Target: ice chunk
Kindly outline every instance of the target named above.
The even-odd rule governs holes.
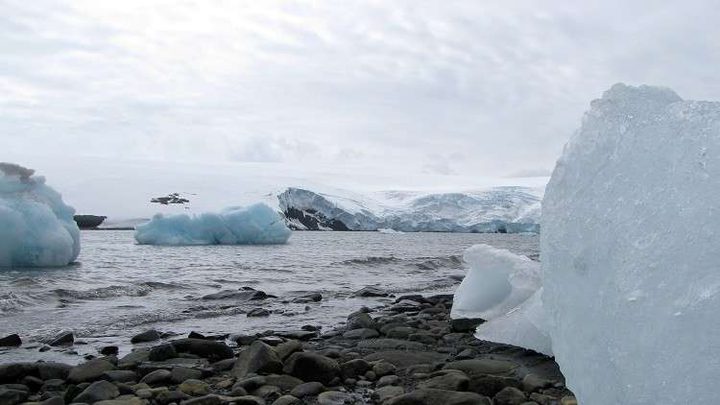
[[[219,213],[205,213],[194,216],[185,214],[165,216],[161,214],[157,214],[147,223],[137,226],[135,234],[136,241],[140,244],[163,245],[195,245],[236,244],[281,244],[286,243],[291,234],[284,221],[275,211],[265,204],[260,203],[245,207],[234,207],[228,208]]]
[[[15,164],[7,163],[0,163],[0,267],[30,267],[63,266],[67,265],[76,259],[80,251],[79,229],[73,219],[74,209],[64,204],[61,195],[45,184],[45,177],[34,175],[34,171]]]
[[[548,185],[542,207],[541,257],[544,276],[543,302],[549,319],[553,350],[567,382],[582,404],[677,404],[718,402],[715,385],[720,378],[720,237],[720,210],[717,202],[720,195],[720,103],[683,101],[671,90],[646,86],[634,87],[618,84],[592,103],[579,131],[568,143]]]

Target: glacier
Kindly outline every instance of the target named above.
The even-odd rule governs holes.
[[[60,194],[47,185],[44,177],[35,175],[33,170],[11,163],[0,163],[0,237],[0,267],[54,267],[65,266],[75,261],[80,253],[80,236],[78,227],[73,219],[74,209],[64,203]]]
[[[480,318],[486,321],[477,327],[476,335],[479,339],[515,345],[551,355],[552,349],[547,330],[546,321],[540,297],[542,289],[541,268],[539,263],[524,256],[518,255],[504,249],[500,249],[484,244],[480,244],[467,249],[463,258],[469,266],[468,272],[455,292],[451,314],[452,318]]]
[[[716,200],[720,186],[720,102],[685,101],[668,88],[616,84],[592,103],[579,129],[566,146],[547,187],[542,208],[541,256],[543,275],[542,302],[546,312],[553,351],[570,388],[582,404],[660,404],[717,403],[716,383],[720,378],[720,291],[719,250],[720,212]]]
[[[285,244],[291,235],[291,230],[286,226],[283,218],[274,210],[262,202],[245,207],[233,207],[227,208],[218,213],[204,213],[197,215],[180,214],[170,215],[157,214],[148,222],[138,225],[135,232],[135,239],[139,244],[148,245],[212,245],[259,244]]]
[[[366,195],[355,195],[348,193],[325,193],[294,187],[290,187],[278,195],[279,206],[292,228],[302,230],[342,230],[375,231],[381,229],[391,229],[403,232],[494,232],[506,233],[538,232],[542,190],[528,187],[512,186],[502,186],[477,191],[446,193],[436,193],[401,191],[389,191],[370,193]]]

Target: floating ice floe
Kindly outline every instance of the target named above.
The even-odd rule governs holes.
[[[135,239],[139,244],[160,245],[222,245],[245,244],[285,244],[292,233],[277,212],[265,204],[260,203],[245,207],[234,207],[228,208],[218,213],[205,213],[191,216],[186,214],[168,215],[157,214],[149,222],[136,226]]]
[[[73,218],[74,209],[63,202],[61,195],[46,184],[44,177],[34,175],[34,170],[10,163],[0,163],[0,267],[50,267],[65,266],[76,260],[80,251],[79,229]]]
[[[617,84],[592,104],[578,133],[569,141],[546,189],[542,210],[541,257],[544,274],[542,302],[549,319],[553,350],[567,382],[581,404],[658,404],[719,403],[715,385],[720,378],[720,209],[720,102],[684,101],[670,89],[644,86],[634,87]]]

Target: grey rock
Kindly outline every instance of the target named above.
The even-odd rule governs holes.
[[[327,357],[314,353],[303,352],[299,352],[291,355],[286,362],[283,371],[287,374],[289,374],[299,378],[306,382],[311,381],[316,381],[327,384],[340,375],[340,367],[337,361]]]
[[[485,322],[485,320],[480,318],[460,318],[458,319],[452,319],[450,322],[451,330],[454,332],[459,332],[463,333],[474,332],[477,327],[481,324]]]
[[[373,399],[381,403],[404,394],[405,392],[403,388],[398,386],[385,386],[380,388],[376,389],[373,395]]]
[[[221,360],[212,364],[211,363],[211,367],[214,371],[218,372],[227,371],[231,370],[235,363],[236,359],[232,358],[227,359]]]
[[[236,362],[231,372],[233,376],[240,378],[247,376],[250,373],[277,373],[282,370],[283,365],[273,348],[266,344],[259,341],[255,341],[245,350],[240,353]]]
[[[163,344],[158,346],[153,347],[150,351],[148,359],[151,361],[163,361],[168,359],[177,357],[178,354],[175,348],[172,344]]]
[[[0,404],[5,405],[14,405],[19,404],[23,402],[27,399],[28,395],[27,391],[20,390],[0,387]]]
[[[286,392],[290,391],[299,385],[303,384],[303,381],[295,377],[289,375],[281,374],[275,374],[271,375],[265,376],[267,386],[268,385],[279,387],[282,392]]]
[[[1,338],[0,339],[0,347],[13,347],[20,346],[22,345],[22,341],[19,335],[17,334],[12,334],[5,337]]]
[[[291,395],[285,395],[280,397],[271,404],[274,405],[298,405],[304,403],[299,399]]]
[[[411,350],[388,350],[384,351],[379,351],[365,356],[364,359],[371,362],[382,360],[399,368],[405,368],[413,365],[424,364],[429,364],[446,361],[444,360],[448,357],[440,353]]]
[[[357,344],[359,348],[377,350],[412,350],[421,351],[425,349],[425,345],[417,342],[413,342],[404,340],[380,338],[378,339],[370,339],[361,341]]]
[[[379,335],[378,331],[374,329],[366,328],[359,328],[357,329],[353,329],[343,333],[343,337],[347,339],[368,339],[378,337]]]
[[[513,378],[504,376],[488,375],[476,375],[470,377],[470,382],[467,390],[491,397],[495,396],[500,391],[506,387],[511,387],[520,388],[520,382]]]
[[[171,376],[171,372],[165,369],[159,369],[154,371],[153,371],[143,377],[139,382],[147,384],[151,386],[163,384],[170,381]]]
[[[294,330],[296,331],[288,331],[276,332],[277,335],[284,338],[298,340],[302,341],[306,341],[316,337],[320,334],[316,331]]]
[[[271,385],[263,385],[257,389],[252,392],[252,395],[258,397],[268,400],[272,401],[278,398],[282,395],[281,389],[279,387]]]
[[[138,376],[134,371],[130,370],[110,370],[103,373],[100,378],[107,381],[114,382],[128,382],[137,381]]]
[[[232,399],[231,403],[237,405],[265,405],[266,403],[263,399],[258,397],[247,395],[245,396],[236,397],[232,398]]]
[[[200,339],[196,339],[185,338],[170,342],[178,353],[188,353],[207,359],[212,362],[213,362],[234,357],[234,354],[231,348],[226,344],[224,342]]]
[[[236,383],[233,387],[233,389],[240,387],[248,391],[252,391],[262,386],[267,384],[266,376],[255,376],[253,377],[245,378],[238,381]]]
[[[396,375],[386,375],[384,376],[379,378],[376,384],[378,388],[379,387],[382,387],[392,385],[396,385],[398,384],[400,380],[398,376]]]
[[[344,378],[356,378],[363,375],[372,368],[372,365],[367,361],[363,359],[354,359],[341,364],[341,373]]]
[[[170,379],[174,384],[179,384],[187,380],[193,379],[197,380],[201,378],[203,374],[201,370],[199,370],[183,367],[174,367],[171,371]]]
[[[178,390],[187,395],[197,397],[206,395],[210,393],[210,386],[206,383],[202,381],[195,379],[188,379],[183,382],[178,386]]]
[[[251,310],[245,315],[248,317],[266,317],[270,315],[270,311],[266,309],[260,308],[255,308]]]
[[[141,363],[149,360],[150,349],[138,349],[140,350],[135,350],[129,353],[123,357],[119,359],[118,364],[118,368],[132,368],[136,366]]]
[[[555,384],[553,381],[540,377],[534,374],[528,374],[523,378],[522,383],[522,387],[524,391],[529,393],[538,391],[541,389],[551,387]]]
[[[322,300],[322,294],[318,293],[311,293],[313,294],[309,294],[294,298],[292,301],[294,303],[303,303],[318,302]]]
[[[403,339],[408,339],[409,335],[415,332],[417,330],[411,327],[405,326],[397,326],[387,331],[386,334],[388,338]]]
[[[150,342],[160,340],[161,336],[159,332],[153,329],[151,329],[136,335],[131,338],[131,343],[135,344],[139,343]]]
[[[213,300],[230,299],[240,301],[246,301],[261,300],[267,298],[268,296],[265,292],[257,290],[244,290],[240,291],[234,290],[223,290],[216,293],[206,295],[201,298],[204,300]]]
[[[292,389],[290,393],[293,396],[299,398],[303,398],[307,396],[313,396],[318,394],[325,390],[325,386],[319,382],[308,382],[299,385]]]
[[[75,383],[94,381],[100,378],[104,372],[116,369],[114,365],[106,360],[102,359],[94,359],[76,366],[71,369],[68,375],[68,381]]]
[[[283,361],[292,354],[299,351],[302,351],[302,345],[299,341],[295,340],[290,340],[280,344],[274,347],[274,349],[279,359]]]
[[[48,398],[41,402],[40,401],[40,405],[65,405],[65,400],[60,396],[55,396]],[[100,402],[97,403],[100,404]]]
[[[43,362],[41,363],[37,363],[37,368],[38,374],[41,379],[46,380],[58,379],[63,380],[67,379],[71,369],[74,367],[63,363],[49,362]]]
[[[527,399],[524,393],[520,390],[516,388],[512,387],[505,387],[494,396],[493,401],[494,405],[520,405],[528,400]]]
[[[180,405],[220,405],[222,402],[218,396],[214,395],[208,395],[206,396],[200,397],[186,400],[181,402]]]
[[[475,393],[450,391],[430,389],[419,389],[407,394],[396,397],[388,401],[388,405],[436,405],[440,404],[445,405],[492,405],[491,399]]]
[[[63,332],[51,340],[48,344],[53,347],[57,346],[72,345],[74,342],[74,334],[71,332]]]
[[[394,374],[396,372],[396,368],[393,364],[386,361],[379,361],[374,364],[372,370],[376,377],[381,377],[386,376],[390,374]]]
[[[179,403],[190,398],[190,396],[180,391],[173,390],[171,391],[164,391],[157,394],[154,399],[161,405],[167,405],[173,403]]]
[[[355,292],[353,295],[359,297],[385,297],[389,295],[389,293],[378,288],[370,286],[367,286]]]
[[[327,391],[318,395],[317,401],[319,405],[341,405],[353,403],[352,397],[349,394],[337,391]]]
[[[516,363],[504,360],[488,359],[472,359],[470,360],[463,360],[451,362],[444,366],[445,369],[454,369],[462,371],[470,377],[474,376],[487,374],[492,375],[506,375],[512,373],[518,366]]]
[[[97,381],[91,384],[77,396],[72,401],[76,403],[83,403],[92,404],[99,401],[114,399],[119,396],[119,390],[115,385],[107,381],[101,380],[103,381]]]
[[[422,388],[437,389],[453,391],[466,391],[469,385],[469,379],[463,372],[450,372],[444,374],[438,375],[418,384],[418,388]]]
[[[348,330],[361,329],[361,328],[374,329],[375,327],[375,323],[373,319],[366,313],[362,312],[355,312],[348,315],[346,326]]]

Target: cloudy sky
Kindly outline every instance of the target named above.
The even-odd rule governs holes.
[[[352,167],[392,174],[398,168],[436,175],[504,176],[547,174],[590,101],[615,82],[668,85],[687,99],[720,99],[720,8],[712,1],[421,1],[417,0],[267,1],[89,0],[67,1],[0,0],[0,162],[3,154],[35,154],[60,162],[69,157],[90,156],[111,159],[145,159],[178,162],[278,162],[286,167]]]

